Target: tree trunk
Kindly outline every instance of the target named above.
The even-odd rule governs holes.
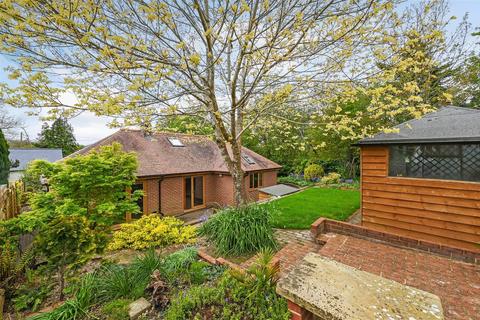
[[[0,288],[0,320],[4,319],[3,318],[3,314],[5,299],[5,290]]]
[[[62,265],[59,270],[59,277],[60,293],[59,300],[62,301],[64,300],[64,296],[65,280],[65,272],[66,266],[64,265]]]

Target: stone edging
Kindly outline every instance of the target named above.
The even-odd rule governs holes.
[[[198,256],[203,260],[213,265],[221,265],[226,266],[239,272],[244,273],[247,269],[239,265],[221,257],[217,258],[214,257],[208,254],[204,249],[200,248],[199,250],[198,248]],[[270,265],[276,267],[280,270],[280,261],[277,257],[273,257],[270,263]]]

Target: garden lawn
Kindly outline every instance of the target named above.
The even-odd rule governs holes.
[[[357,190],[344,190],[332,188],[325,188],[313,187],[286,197],[271,202],[275,208],[272,218],[273,226],[277,228],[292,229],[308,229],[313,222],[318,218],[323,217],[335,220],[345,220],[360,207],[360,192]]]

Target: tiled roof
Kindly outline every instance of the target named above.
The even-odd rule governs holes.
[[[34,148],[33,148],[28,149],[9,149],[9,159],[13,162],[19,161],[19,165],[10,169],[10,171],[24,171],[28,163],[34,160],[46,160],[50,162],[54,162],[63,158],[61,149]]]
[[[358,144],[363,145],[382,144],[436,142],[480,142],[480,110],[460,107],[449,106],[443,107],[434,112],[428,114],[421,118],[408,121],[397,126],[400,132],[390,133],[380,133],[372,137],[361,140]]]
[[[115,142],[120,143],[125,151],[133,151],[137,153],[139,165],[137,174],[139,177],[146,176],[166,175],[205,172],[223,172],[228,173],[228,170],[218,147],[216,143],[206,136],[202,136],[163,132],[147,136],[140,130],[123,129],[91,145],[84,148],[69,156],[70,157],[80,154],[84,154],[97,147],[111,144]],[[271,170],[280,169],[281,166],[270,160],[244,147],[241,152],[246,155],[256,163],[250,164],[244,159],[242,159],[242,166],[244,171]],[[176,147],[167,139],[171,137],[179,139],[184,146]]]

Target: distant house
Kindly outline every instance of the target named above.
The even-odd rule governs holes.
[[[361,149],[361,182],[363,225],[372,229],[461,248],[479,250],[480,236],[480,110],[455,107],[445,107],[420,119],[409,121],[398,126],[399,133],[382,133],[358,142]]]
[[[27,148],[25,149],[9,149],[9,157],[13,165],[10,170],[9,181],[12,182],[19,180],[22,176],[27,166],[31,161],[38,160],[45,160],[50,162],[54,162],[63,158],[62,149],[33,148]]]
[[[68,157],[87,153],[93,149],[116,142],[120,143],[125,151],[133,151],[137,153],[139,166],[137,173],[138,180],[133,187],[134,190],[143,190],[144,196],[139,203],[143,213],[159,213],[167,215],[177,215],[209,207],[213,205],[225,206],[234,204],[234,191],[233,182],[220,151],[215,142],[205,136],[201,136],[173,133],[158,133],[151,135],[146,135],[143,131],[122,129],[102,140],[78,151]],[[254,201],[258,200],[260,188],[275,185],[277,181],[277,173],[281,166],[270,160],[246,148],[242,148],[242,166],[245,173],[244,186],[250,200]]]

